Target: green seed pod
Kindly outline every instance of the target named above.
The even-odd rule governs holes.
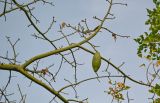
[[[101,56],[99,52],[97,51],[94,55],[92,61],[92,65],[94,72],[97,72],[99,69],[101,65]]]

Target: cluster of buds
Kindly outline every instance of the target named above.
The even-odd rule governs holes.
[[[125,85],[124,83],[120,82],[116,83],[116,84],[114,88],[110,87],[108,93],[108,94],[112,95],[113,98],[119,101],[120,100],[124,100],[123,94],[121,93],[123,90],[127,90],[131,87]]]
[[[155,64],[156,67],[159,67],[160,65],[160,60],[158,60]]]
[[[114,98],[118,100],[124,100],[122,93],[121,93],[117,90],[115,88],[111,88],[110,86],[108,93],[109,95],[110,93],[113,97]]]
[[[41,74],[45,75],[49,72],[48,68],[43,69],[41,70]]]
[[[117,84],[117,88],[120,89],[124,89],[126,87],[124,83],[118,82]]]

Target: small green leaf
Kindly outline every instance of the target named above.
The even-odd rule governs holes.
[[[147,9],[147,12],[150,14],[153,12],[149,9]]]
[[[127,90],[131,88],[132,87],[127,86],[126,85],[124,89],[123,87],[123,90]]]
[[[145,64],[144,63],[139,66],[140,67],[145,67]]]
[[[160,95],[160,85],[158,84],[156,84],[154,88],[153,86],[150,91],[149,89],[149,92],[157,94],[159,97]]]
[[[156,5],[157,0],[153,0],[153,1]]]
[[[152,89],[148,91],[151,93],[155,93],[154,92]]]

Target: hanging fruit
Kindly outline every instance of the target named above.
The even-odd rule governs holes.
[[[97,72],[99,69],[101,65],[101,56],[99,52],[97,50],[93,57],[92,61],[92,65],[94,72]]]

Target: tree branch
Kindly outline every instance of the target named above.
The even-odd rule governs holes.
[[[69,103],[63,96],[58,93],[60,92],[58,92],[44,83],[33,76],[26,71],[23,67],[19,65],[5,64],[0,64],[0,69],[3,70],[10,70],[18,72],[22,74],[26,77],[34,82],[39,85],[43,87],[48,90],[48,91],[56,96],[60,99],[65,103]]]
[[[33,62],[39,59],[41,59],[55,54],[66,51],[79,46],[87,42],[91,39],[99,32],[103,25],[107,17],[110,13],[110,12],[112,5],[112,0],[111,1],[111,3],[108,9],[106,14],[102,20],[100,24],[96,29],[93,34],[92,34],[87,38],[78,43],[73,44],[65,47],[63,48],[57,49],[49,52],[43,53],[39,55],[35,56],[32,58],[26,61],[22,66],[24,68],[25,68]],[[14,1],[16,0],[12,0]]]
[[[100,58],[109,64],[113,67],[123,75],[130,80],[138,84],[143,85],[150,87],[154,87],[152,85],[143,83],[136,80],[132,78],[127,75],[121,70],[120,71],[119,67],[116,66],[108,60],[106,58],[102,57]],[[80,48],[92,54],[93,54],[95,53],[81,46],[79,46]]]

